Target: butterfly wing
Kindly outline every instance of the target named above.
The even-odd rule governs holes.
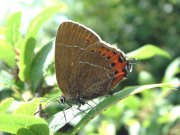
[[[122,58],[125,59],[122,51],[115,49],[111,47],[106,43],[102,42],[98,42],[90,46],[85,50],[83,50],[80,58],[79,62],[75,68],[76,68],[77,73],[73,81],[70,89],[72,89],[70,94],[74,96],[72,97],[79,97],[86,100],[93,99],[97,97],[102,96],[109,94],[114,86],[125,76],[126,72],[123,70],[126,65],[126,61],[124,61],[120,60],[120,57],[124,57]]]
[[[100,41],[101,41],[100,37],[94,32],[87,28],[86,27],[74,22],[65,22],[61,24],[57,32],[55,50],[55,59],[56,75],[59,87],[60,87],[63,94],[68,97],[70,95],[71,89],[68,88],[71,86],[73,77],[71,76],[76,76],[76,71],[74,67],[76,66],[79,61],[80,55],[82,51],[83,50],[88,47],[88,46]]]

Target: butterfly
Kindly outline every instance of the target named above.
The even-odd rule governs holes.
[[[58,29],[56,38],[55,49],[55,60],[56,76],[58,84],[63,94],[59,100],[63,103],[81,105],[86,103],[86,101],[94,99],[98,97],[112,94],[113,89],[123,78],[127,76],[127,74],[131,72],[133,67],[132,64],[123,51],[105,42],[92,30],[79,23],[71,21],[67,21],[62,23]]]

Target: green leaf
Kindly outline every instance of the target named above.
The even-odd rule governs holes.
[[[31,38],[33,37],[29,38],[26,41],[24,48],[21,49],[20,58],[19,63],[18,61],[18,66],[20,70],[19,75],[19,76],[21,79],[22,80],[26,79],[27,80],[28,80],[28,76],[30,72],[30,68],[32,60],[33,60],[34,54],[34,50],[36,43],[36,42],[35,38]]]
[[[171,81],[176,74],[180,73],[180,57],[178,58],[176,58],[167,68],[165,72],[165,74],[162,82],[167,82]]]
[[[0,90],[3,88],[7,88],[8,87],[9,88],[13,86],[14,86],[14,82],[13,77],[11,74],[4,70],[1,70],[0,73]]]
[[[14,100],[14,98],[8,98],[4,100],[0,103],[0,112],[6,112],[7,110],[10,106]]]
[[[96,116],[109,107],[126,98],[129,96],[136,94],[145,90],[151,89],[159,87],[165,87],[174,88],[175,86],[173,84],[169,83],[163,83],[161,84],[154,84],[138,86],[130,87],[125,88],[125,89],[113,94],[113,95],[106,98],[101,102],[91,109],[80,121],[74,128],[73,130],[67,133],[68,134],[76,134],[78,131],[79,130],[85,126],[83,125],[85,125]],[[63,126],[62,121],[64,122],[62,118],[64,118],[64,113],[60,113],[53,116],[48,123],[49,123],[51,132],[53,133],[55,132]],[[60,118],[61,118],[61,121],[58,121],[56,120]],[[68,117],[69,119],[69,115],[67,115]],[[71,109],[70,107],[69,111]],[[60,124],[61,126],[61,127],[59,126]]]
[[[53,6],[48,8],[43,11],[32,20],[28,28],[28,30],[26,36],[26,37],[30,38],[28,37],[36,37],[37,34],[40,28],[45,22],[49,20],[49,18],[56,14],[57,13],[61,11],[62,12],[66,11],[66,5],[63,3],[55,6]]]
[[[35,100],[25,103],[24,103],[21,105],[20,106],[17,110],[14,110],[16,111],[12,114],[17,114],[32,115],[33,116],[38,107],[40,103],[40,99],[33,99]]]
[[[92,108],[80,121],[74,128],[70,133],[70,134],[74,134],[78,132],[77,131],[81,128],[96,116],[100,113],[105,110],[109,107],[115,104],[121,100],[122,100],[127,97],[132,95],[136,94],[145,90],[151,89],[159,87],[165,87],[174,88],[174,85],[169,83],[163,83],[165,84],[161,83],[163,84],[154,84],[138,86],[134,87],[130,87],[126,88],[123,90],[118,92],[111,96],[107,98],[96,106],[97,107]]]
[[[30,83],[33,91],[35,91],[37,89],[41,82],[46,72],[46,70],[50,64],[52,60],[54,52],[53,54],[53,41],[51,41],[43,47],[37,54],[33,60],[31,68],[30,77]]]
[[[50,17],[51,17],[60,11],[64,12],[66,8],[64,4],[59,4],[61,5],[53,6],[48,8],[43,11],[33,19],[28,28],[28,30],[26,34],[25,38],[21,46],[20,59],[18,65],[20,71],[19,72],[19,76],[21,80],[29,80],[29,74],[32,60],[34,55],[35,43],[31,44],[27,43],[30,41],[28,40],[36,39],[37,34],[40,29],[46,21],[48,21]],[[27,59],[30,59],[28,62]],[[31,48],[30,50],[28,49]],[[33,40],[35,41],[37,40]],[[28,51],[30,52],[27,52]]]
[[[19,30],[20,29],[21,21],[21,12],[17,12],[13,14],[9,17],[9,18],[7,22],[6,38],[9,43],[14,46],[17,42],[21,36],[21,34]]]
[[[12,115],[8,114],[0,113],[0,131],[1,131],[13,134],[24,135],[49,135],[49,131],[47,123],[42,119],[33,117],[34,116],[25,115],[21,115],[15,114],[17,115]]]
[[[163,57],[171,58],[171,56],[165,51],[160,48],[156,47],[158,46],[150,45],[146,45],[138,49],[127,54],[128,57],[131,58],[136,58],[140,60],[142,60],[150,58],[155,56],[156,55],[165,56]]]
[[[15,58],[15,53],[12,46],[3,40],[0,40],[0,60],[4,61],[8,66],[13,67],[14,67],[16,63]]]

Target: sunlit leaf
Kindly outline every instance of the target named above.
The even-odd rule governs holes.
[[[70,134],[75,134],[91,120],[96,116],[109,107],[115,104],[121,100],[129,96],[136,94],[145,90],[146,90],[159,87],[166,87],[173,88],[176,86],[172,85],[174,84],[168,83],[160,84],[154,84],[138,86],[131,87],[125,88],[126,89],[120,91],[116,93],[111,96],[108,97],[104,100],[91,109],[80,121],[75,127],[72,131],[68,132]],[[62,127],[59,127],[64,125],[61,122],[65,123],[63,119],[62,118],[64,118],[64,114],[62,113],[58,113],[58,114],[53,116],[51,120],[50,119],[49,124],[51,128],[51,132],[55,132],[60,128]],[[62,120],[63,121],[57,121],[60,117]],[[55,127],[56,128],[53,128],[51,127]],[[69,117],[68,118],[69,120]]]
[[[127,54],[128,57],[132,58],[136,58],[140,60],[142,60],[150,58],[156,56],[154,55],[159,55],[164,57],[171,58],[171,56],[165,51],[160,48],[156,47],[158,46],[150,45],[146,45],[138,49]]]
[[[34,51],[36,43],[37,42],[32,43],[28,43],[30,39],[31,40],[31,42],[33,38],[35,42],[36,41],[36,37],[38,32],[45,22],[49,20],[49,18],[56,14],[57,13],[61,11],[62,12],[64,12],[65,8],[65,6],[64,4],[60,4],[60,5],[50,7],[46,9],[36,16],[31,22],[28,28],[28,30],[25,37],[24,42],[21,46],[20,55],[20,59],[18,64],[19,70],[20,68],[19,75],[20,79],[23,80],[29,80],[29,76],[31,64],[34,56]],[[30,50],[28,49],[31,48]],[[28,54],[27,52],[28,50]]]
[[[12,14],[9,18],[7,22],[6,37],[7,41],[12,45],[14,46],[19,39],[20,39],[21,35],[20,31],[21,19],[21,12],[17,12],[13,14]]]
[[[22,49],[24,49],[23,52],[21,48],[20,59],[18,63],[19,69],[20,69],[19,76],[23,81],[25,78],[28,79],[28,77],[30,70],[31,63],[34,55],[34,50],[36,42],[35,38],[34,38],[30,37],[32,38],[27,39],[25,43],[25,48]]]
[[[11,87],[15,84],[14,83],[13,76],[11,74],[4,70],[1,70],[0,73],[0,90],[4,88]]]
[[[155,84],[145,85],[133,87],[129,87],[124,89],[125,90],[120,91],[109,97],[108,97],[103,101],[99,103],[96,107],[91,109],[80,121],[70,133],[73,134],[77,133],[77,131],[85,125],[92,119],[100,113],[105,110],[109,107],[115,104],[121,100],[129,96],[136,94],[145,90],[151,89],[159,87],[165,87],[174,88],[175,86],[173,84],[169,83],[163,83],[165,84],[161,83],[163,84]]]
[[[37,34],[39,30],[43,25],[46,21],[48,21],[50,17],[51,17],[57,13],[59,12],[63,13],[61,12],[66,12],[67,9],[65,8],[67,8],[65,4],[63,3],[60,4],[55,6],[53,6],[48,8],[44,10],[33,19],[30,24],[28,28],[28,30],[26,36],[27,37],[36,37]]]
[[[0,40],[0,60],[4,61],[5,63],[11,67],[14,67],[16,63],[15,58],[15,51],[14,51],[12,46],[3,40]]]
[[[36,111],[38,106],[39,106],[40,102],[40,99],[35,99],[29,102],[24,103],[21,105],[19,105],[21,106],[12,113],[15,114],[19,114],[28,115],[32,115],[33,116],[35,112]]]
[[[30,81],[32,89],[35,91],[38,87],[42,80],[44,75],[45,75],[46,71],[46,70],[50,64],[52,60],[53,56],[53,41],[51,41],[43,47],[37,54],[34,59],[32,63],[30,75]]]
[[[4,100],[0,103],[0,112],[6,112],[7,110],[10,106],[14,100],[13,98],[8,98]]]
[[[24,115],[17,115],[19,114],[14,115],[8,114],[0,113],[0,131],[9,133],[13,134],[24,135],[49,135],[49,130],[46,122],[42,119],[33,117],[34,116]]]

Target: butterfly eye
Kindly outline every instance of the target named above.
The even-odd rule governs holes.
[[[61,96],[60,98],[60,102],[63,103],[65,103],[66,99],[65,96]]]
[[[132,63],[128,62],[127,66],[126,64],[127,70],[127,72],[130,73],[131,72],[133,67]]]

